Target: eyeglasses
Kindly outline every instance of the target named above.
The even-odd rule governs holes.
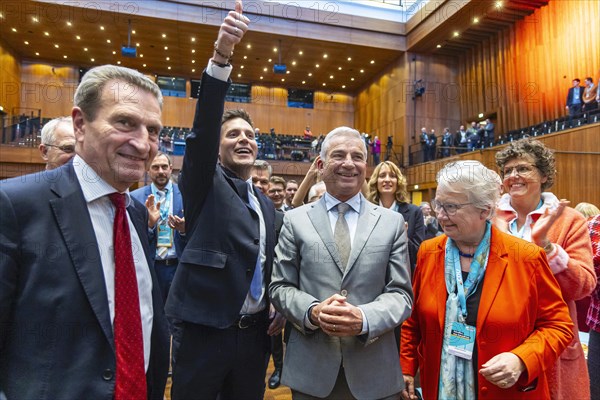
[[[522,165],[518,165],[511,167],[505,167],[502,172],[503,177],[506,177],[511,176],[516,170],[516,174],[520,176],[526,175],[530,173],[534,170],[535,166],[530,164],[520,164]]]
[[[453,203],[442,203],[434,199],[431,204],[433,208],[436,213],[443,209],[446,214],[450,216],[452,216],[456,214],[462,207],[472,204],[473,203],[461,203],[457,204]]]
[[[60,146],[48,144],[44,144],[45,146],[58,148],[61,151],[69,154],[74,152],[75,150],[75,145],[70,144],[68,145],[60,145]]]

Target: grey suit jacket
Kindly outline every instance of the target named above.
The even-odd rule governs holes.
[[[313,396],[324,397],[331,393],[342,365],[351,391],[357,399],[371,399],[382,398],[400,392],[404,386],[393,329],[410,316],[413,296],[411,287],[406,234],[401,214],[370,203],[361,196],[361,211],[348,265],[345,272],[341,266],[328,217],[324,199],[287,212],[276,250],[276,257],[269,291],[273,304],[296,328],[291,333],[284,361],[282,383],[296,390]],[[345,294],[349,303],[361,308],[368,322],[368,333],[359,337],[330,337],[320,330],[312,331],[304,327],[304,318],[310,306],[329,297],[335,293]]]

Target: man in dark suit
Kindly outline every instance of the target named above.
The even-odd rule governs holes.
[[[147,238],[147,210],[129,197],[128,186],[141,179],[157,151],[161,120],[162,95],[157,85],[141,73],[126,68],[107,65],[88,70],[76,91],[72,113],[77,155],[72,161],[54,170],[0,182],[0,390],[10,399],[163,399],[168,368],[168,330],[156,279],[150,266],[154,260]]]
[[[172,160],[167,154],[159,152],[154,159],[148,171],[152,183],[130,193],[133,198],[146,205],[149,213],[148,225],[151,241],[156,244],[156,254],[154,264],[155,271],[164,303],[166,301],[178,262],[186,243],[182,196],[177,184],[171,182],[172,168]]]
[[[242,13],[242,4],[238,1],[221,26],[213,55],[202,77],[192,132],[188,137],[179,183],[184,198],[187,244],[181,256],[166,306],[167,315],[176,320],[173,343],[173,399],[259,399],[263,399],[267,358],[270,345],[269,334],[280,333],[284,322],[268,324],[269,302],[266,288],[270,280],[275,239],[275,210],[271,201],[252,185],[251,171],[258,152],[254,129],[250,118],[244,110],[230,110],[223,114],[225,96],[229,86],[228,78],[232,68],[228,62],[234,48],[246,31],[249,21]]]
[[[569,126],[572,126],[572,118],[582,112],[583,101],[584,87],[580,87],[580,78],[575,78],[572,82],[572,86],[569,90],[566,100],[566,108],[569,112],[569,118],[568,120]]]

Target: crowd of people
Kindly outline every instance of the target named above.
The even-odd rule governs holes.
[[[554,152],[533,139],[515,141],[496,155],[499,174],[476,161],[464,160],[447,164],[438,173],[435,199],[418,207],[409,202],[406,179],[396,164],[380,160],[367,178],[368,147],[381,146],[350,127],[335,127],[324,138],[318,155],[301,183],[273,175],[271,165],[258,158],[257,136],[251,116],[244,110],[224,108],[234,47],[240,43],[250,24],[239,0],[221,24],[211,57],[202,76],[193,127],[187,141],[178,183],[172,181],[173,161],[158,149],[163,97],[155,82],[135,70],[109,65],[89,69],[76,90],[71,120],[57,120],[45,125],[39,152],[48,164],[43,176],[29,175],[0,182],[0,399],[113,398],[118,400],[163,398],[168,374],[172,376],[171,399],[263,399],[269,355],[276,366],[268,387],[290,386],[293,399],[417,399],[421,392],[426,399],[551,399],[596,398],[600,379],[600,297],[596,278],[600,264],[598,215],[587,219],[549,191],[556,177]],[[591,295],[587,321],[591,328],[588,364],[579,341],[575,301]],[[129,188],[147,174],[152,183],[129,193]]]

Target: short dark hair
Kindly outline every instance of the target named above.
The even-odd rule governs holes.
[[[168,160],[169,166],[172,166],[173,164],[171,156],[164,152],[160,151],[156,154],[156,155],[154,159],[159,158],[157,157],[163,156]]]
[[[233,119],[240,118],[244,120],[249,123],[252,128],[254,128],[254,126],[251,118],[249,114],[243,109],[233,109],[231,110],[227,110],[224,112],[222,117],[221,124],[222,125],[228,121]]]
[[[585,80],[587,81],[591,81],[589,82],[593,83],[593,78],[591,77],[586,77]]]
[[[580,83],[580,79],[578,78],[576,78],[571,81],[575,81],[579,83]]]

